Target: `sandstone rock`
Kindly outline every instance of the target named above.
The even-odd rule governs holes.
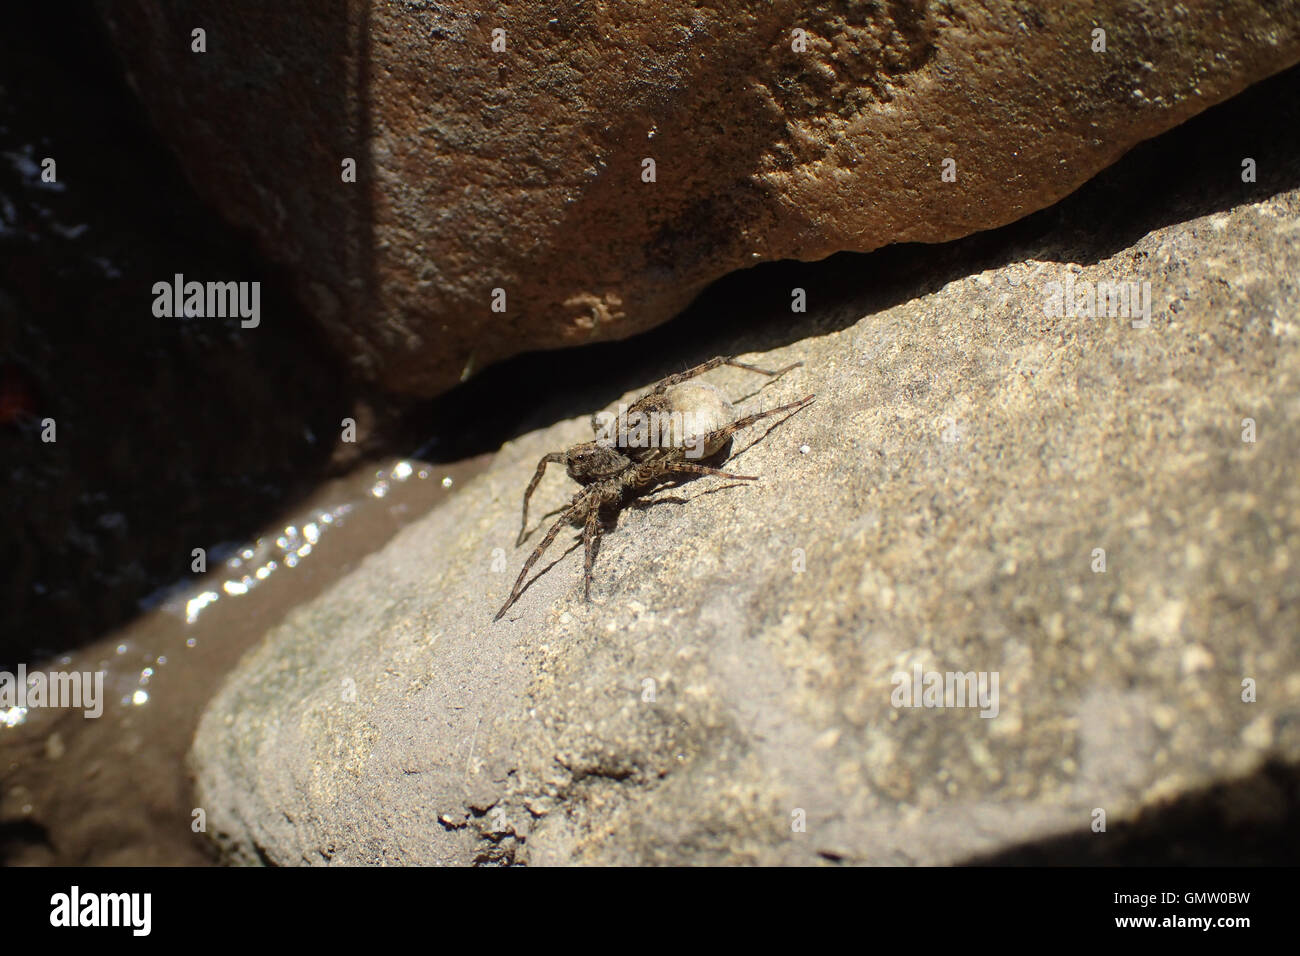
[[[1071,192],[1134,145],[1300,59],[1300,3],[1235,0],[1021,4],[1005,0],[981,3],[722,2],[706,8],[683,0],[554,8],[553,4],[294,2],[124,0],[100,5],[141,97],[201,192],[232,221],[252,231],[268,257],[287,267],[302,300],[362,372],[396,390],[432,395],[506,355],[629,336],[670,318],[711,281],[732,270],[776,258],[817,259],[839,250],[865,251],[900,241],[939,242],[1010,222]],[[341,162],[357,161],[358,183],[341,183]],[[206,30],[206,53],[191,52],[191,30]],[[947,159],[955,161],[956,182],[940,180]],[[646,159],[655,161],[655,182],[643,182]],[[494,290],[504,290],[504,312],[493,312]],[[1093,51],[1097,29],[1105,31],[1105,53]]]
[[[742,409],[817,391],[817,402],[775,430],[747,433],[738,463],[762,481],[734,487],[707,478],[661,494],[657,505],[625,511],[600,551],[591,605],[581,602],[581,556],[559,539],[536,580],[500,624],[491,620],[526,552],[512,549],[521,493],[539,455],[590,435],[583,415],[515,440],[452,504],[418,521],[323,598],[293,613],[235,672],[203,718],[193,752],[201,805],[230,861],[283,863],[950,863],[1062,833],[1088,837],[1098,808],[1112,827],[1195,791],[1248,774],[1268,758],[1300,762],[1300,577],[1300,489],[1293,470],[1300,455],[1300,188],[1266,198],[1161,227],[1095,261],[1072,263],[1050,239],[1031,240],[1014,262],[962,271],[951,282],[850,322],[810,313],[796,342],[750,361],[805,366],[741,404]],[[896,707],[897,676],[914,671],[998,674],[998,711]],[[1150,282],[1151,320],[1045,314],[1053,283],[1072,281],[1076,297],[1103,282]],[[534,498],[534,514],[564,503],[572,487],[552,472]],[[748,372],[724,368],[708,377],[733,397],[755,390]]]

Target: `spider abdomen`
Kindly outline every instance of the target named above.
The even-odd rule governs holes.
[[[669,455],[697,459],[710,457],[723,447],[728,439],[724,437],[710,440],[712,435],[730,423],[735,417],[734,407],[718,389],[707,383],[692,381],[672,386],[660,393],[649,395],[635,403],[618,420],[619,432],[617,439],[619,449],[631,459],[661,458]]]

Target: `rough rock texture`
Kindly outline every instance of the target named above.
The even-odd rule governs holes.
[[[393,389],[432,395],[505,355],[627,336],[670,318],[712,280],[739,267],[774,258],[818,259],[839,250],[867,251],[897,241],[941,241],[1010,222],[1067,194],[1136,144],[1300,59],[1300,2],[1181,0],[1036,3],[995,0],[856,2],[631,2],[576,5],[305,0],[269,5],[251,0],[123,0],[100,5],[143,101],[202,193],[232,221],[253,231],[267,256],[288,267],[302,299],[357,368]],[[357,159],[359,182],[339,181],[344,157]],[[191,29],[206,29],[207,53],[191,53]],[[956,160],[956,182],[940,182],[945,158]],[[1095,28],[1106,33],[1106,53],[1092,52]],[[505,312],[492,311],[494,289],[505,290]],[[643,160],[656,162],[654,183],[643,182]],[[491,48],[497,28],[504,30],[504,52]]]
[[[210,830],[232,861],[639,863],[952,863],[1064,832],[1103,842],[1088,829],[1101,808],[1109,827],[1255,769],[1266,759],[1300,762],[1300,482],[1300,188],[1265,199],[1167,225],[1082,265],[1044,239],[995,269],[975,270],[872,314],[809,314],[792,345],[748,358],[774,366],[798,359],[806,366],[758,393],[752,374],[725,368],[708,376],[746,409],[816,391],[817,402],[775,430],[746,433],[737,465],[763,480],[739,486],[707,478],[662,493],[654,506],[625,511],[600,551],[591,605],[581,602],[581,555],[559,543],[537,567],[545,570],[500,624],[490,623],[526,552],[512,549],[522,490],[539,455],[589,436],[585,415],[518,439],[452,503],[417,522],[324,597],[292,614],[236,671],[203,718],[192,755]],[[999,712],[893,707],[894,676],[922,670],[997,673]],[[1096,280],[1150,282],[1151,326],[1135,329],[1127,318],[1046,316],[1049,284],[1072,276],[1077,290]],[[1285,812],[1285,786],[1270,784],[1234,806],[1235,822],[1266,824]],[[534,497],[534,515],[565,502],[572,486],[552,472]],[[1257,702],[1242,701],[1245,679],[1257,682]]]

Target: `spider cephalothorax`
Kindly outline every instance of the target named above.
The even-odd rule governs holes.
[[[499,620],[520,595],[528,572],[567,522],[579,522],[583,524],[584,562],[584,595],[588,600],[603,511],[614,508],[668,480],[704,475],[751,481],[758,477],[730,474],[703,462],[724,457],[733,433],[781,412],[791,413],[813,401],[814,396],[736,419],[731,404],[714,386],[688,380],[724,364],[776,377],[802,364],[798,363],[771,372],[721,356],[662,380],[637,401],[617,413],[593,416],[592,423],[598,438],[543,457],[525,491],[521,527],[516,546],[526,538],[528,502],[549,463],[563,463],[570,477],[582,487],[524,564],[507,601],[494,617]]]

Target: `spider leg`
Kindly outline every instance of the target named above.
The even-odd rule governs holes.
[[[599,515],[600,510],[598,503],[593,505],[586,518],[583,537],[585,549],[584,564],[584,600],[589,602],[593,568],[596,556],[601,530]]]
[[[735,361],[734,357],[724,356],[718,356],[685,371],[668,376],[655,386],[654,391],[659,392],[671,386],[687,380],[724,365],[745,369],[772,377],[779,376],[797,367],[802,366],[803,362],[796,362],[778,370],[767,370],[751,365]]]
[[[532,478],[527,487],[524,495],[522,512],[521,529],[516,541],[516,548],[522,544],[526,536],[527,518],[529,499],[542,478],[548,463],[564,463],[566,459],[563,453],[548,453],[540,461]]]
[[[726,358],[724,364],[762,374],[771,377],[778,377],[798,367],[802,367],[802,361],[795,362],[780,369],[776,370],[767,370],[748,364],[735,361],[734,358]]]
[[[703,436],[703,445],[712,445],[749,426],[761,420],[787,411],[792,413],[812,402],[816,394],[805,397],[797,401],[776,407],[769,410],[748,415]]]
[[[713,467],[692,463],[679,462],[671,464],[671,470],[676,473],[688,473],[704,475],[710,475],[732,479],[752,481],[758,480],[758,476],[748,476],[729,473]]]
[[[494,621],[501,618],[518,597],[523,588],[528,572],[554,540],[563,525],[589,505],[589,496],[585,493],[580,493],[550,529],[526,561],[515,583],[508,599],[494,617]]]

